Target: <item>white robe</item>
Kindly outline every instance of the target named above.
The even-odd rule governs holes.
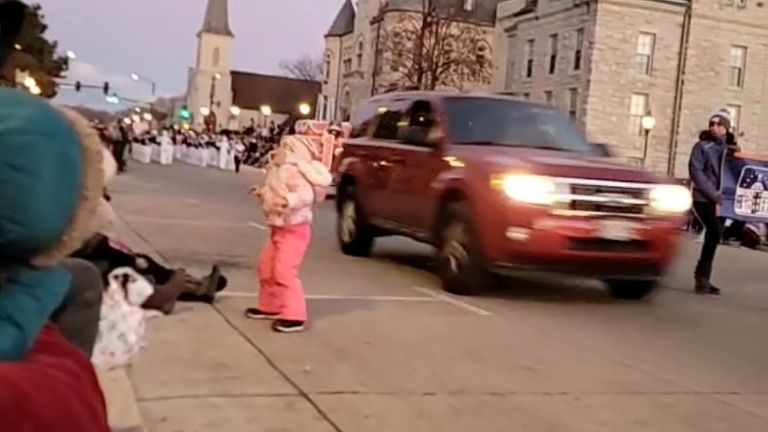
[[[219,150],[218,165],[219,169],[224,170],[229,170],[230,149],[230,145],[227,138],[223,138],[219,144]]]
[[[174,151],[174,147],[173,142],[169,136],[165,135],[160,138],[160,161],[159,161],[161,165],[171,165],[173,161]]]

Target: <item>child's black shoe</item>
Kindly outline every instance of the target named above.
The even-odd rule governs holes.
[[[301,321],[283,320],[278,320],[272,323],[272,329],[277,332],[284,333],[291,333],[302,332],[305,328],[305,322]]]
[[[259,320],[264,320],[277,319],[278,314],[274,313],[268,313],[256,308],[248,308],[245,312],[245,317],[250,319]]]

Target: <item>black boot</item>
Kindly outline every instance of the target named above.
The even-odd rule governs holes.
[[[721,289],[713,285],[708,278],[700,277],[696,278],[695,290],[696,294],[702,295],[721,296]]]
[[[225,277],[221,275],[221,269],[216,265],[214,265],[209,275],[201,279],[187,276],[186,283],[186,291],[179,297],[179,301],[192,302],[200,302],[210,304],[214,304],[216,293],[226,288],[227,281]]]

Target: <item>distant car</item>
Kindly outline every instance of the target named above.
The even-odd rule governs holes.
[[[688,189],[637,168],[627,167],[607,159],[605,148],[592,145],[566,115],[548,107],[500,95],[474,95],[453,93],[411,92],[380,95],[363,104],[353,120],[353,132],[339,157],[339,183],[336,201],[338,242],[343,253],[355,256],[368,256],[378,236],[403,235],[435,246],[439,273],[446,291],[459,294],[475,294],[490,282],[488,275],[535,271],[575,274],[604,280],[615,298],[640,299],[651,293],[675,254],[680,236],[679,228],[692,202]]]

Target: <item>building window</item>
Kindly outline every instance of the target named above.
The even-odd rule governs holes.
[[[577,88],[571,88],[568,90],[569,98],[569,108],[568,110],[571,120],[576,120],[578,117],[578,106],[579,92]]]
[[[553,105],[554,95],[553,91],[549,90],[545,91],[544,90],[543,94],[545,102],[549,105]]]
[[[549,75],[554,74],[556,70],[556,64],[557,60],[558,48],[559,39],[558,34],[551,34],[550,37],[550,46],[549,69]]]
[[[331,70],[332,58],[330,54],[329,54],[325,56],[324,73],[325,80],[327,80],[330,78]]]
[[[352,66],[352,60],[350,59],[345,59],[343,62],[343,69],[345,74],[351,72]]]
[[[363,57],[364,45],[363,41],[358,42],[356,57],[357,64],[357,68],[358,70],[362,70],[363,66]]]
[[[730,50],[729,85],[736,88],[743,88],[747,53],[747,48],[742,46],[732,46]]]
[[[652,74],[653,60],[655,48],[656,34],[641,32],[638,36],[636,58],[636,66],[639,73],[650,76]]]
[[[643,136],[642,122],[642,118],[648,111],[649,96],[647,94],[639,93],[634,93],[631,95],[630,110],[629,133],[635,136]]]
[[[731,131],[735,137],[739,137],[740,128],[741,106],[737,105],[727,105],[726,108],[731,118]]]
[[[525,77],[530,79],[533,75],[534,67],[534,59],[535,39],[530,39],[526,41],[525,50]]]
[[[575,40],[576,39],[574,55],[574,60],[573,67],[574,71],[580,70],[582,65],[582,53],[584,42],[584,28],[576,30]]]
[[[217,47],[216,47],[213,52],[213,60],[212,58],[214,68],[218,68],[220,61],[220,49]]]
[[[476,5],[476,1],[474,0],[464,0],[463,3],[463,8],[464,10],[469,12],[474,11]]]

